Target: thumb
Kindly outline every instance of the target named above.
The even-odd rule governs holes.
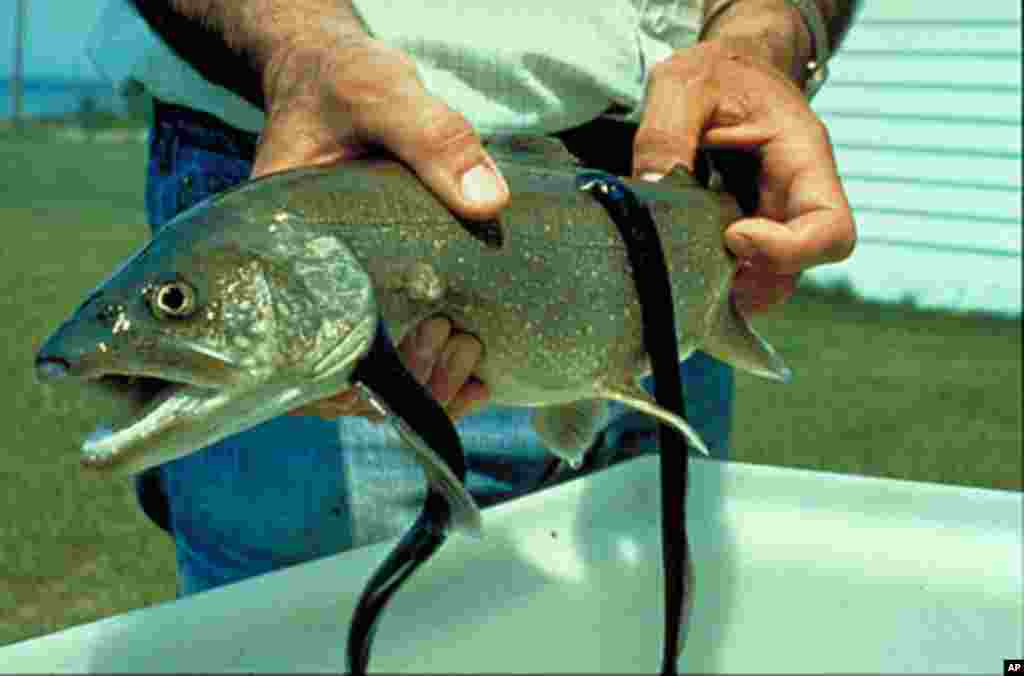
[[[329,163],[357,157],[365,153],[366,149],[358,143],[342,143],[338,141],[338,132],[328,129],[314,118],[306,115],[285,113],[268,116],[256,150],[251,177],[256,178],[268,174],[298,167]]]
[[[385,118],[376,122],[373,136],[393,153],[404,160],[446,206],[460,216],[475,220],[493,219],[510,199],[507,183],[493,160],[484,150],[481,140],[466,118],[424,91],[421,99],[408,105],[390,107]]]

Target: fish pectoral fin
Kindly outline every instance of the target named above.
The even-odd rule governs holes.
[[[442,496],[451,511],[451,524],[454,529],[477,539],[482,538],[482,517],[478,506],[465,485],[458,478],[441,456],[435,451],[399,417],[392,414],[389,419],[392,425],[407,444],[412,448],[430,486]]]
[[[482,517],[479,508],[463,483],[459,481],[443,461],[435,455],[434,461],[422,457],[423,450],[418,450],[427,480],[434,489],[443,496],[452,512],[452,525],[455,530],[477,539],[482,539]]]
[[[531,424],[544,446],[575,469],[581,466],[586,452],[592,446],[608,420],[608,402],[598,399],[590,399],[565,404],[542,407],[534,410],[531,415]]]
[[[622,382],[612,385],[604,385],[600,386],[597,393],[601,398],[617,401],[629,407],[651,416],[671,426],[677,430],[698,450],[706,456],[710,456],[710,452],[698,434],[687,422],[677,415],[658,405],[652,396],[636,383]]]

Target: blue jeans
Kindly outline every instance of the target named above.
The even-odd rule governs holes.
[[[136,487],[142,509],[174,536],[181,596],[395,536],[412,524],[425,494],[422,472],[390,427],[351,417],[327,422],[315,417],[284,416],[138,475]],[[530,426],[528,408],[490,407],[459,422],[458,429],[467,452],[468,488],[483,507],[655,448],[652,420],[613,404],[613,421],[579,471],[569,471],[544,450]],[[146,205],[148,218],[154,230],[191,205],[245,179],[249,174],[256,137],[226,127],[215,118],[174,106],[158,105],[150,140]],[[732,369],[699,352],[682,365],[688,417],[716,456],[726,457],[733,396]]]

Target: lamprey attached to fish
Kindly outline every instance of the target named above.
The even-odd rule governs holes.
[[[490,150],[511,188],[512,200],[497,222],[478,224],[457,219],[399,162],[371,159],[285,172],[250,181],[206,201],[176,217],[94,291],[40,349],[36,363],[40,380],[81,381],[118,401],[119,412],[84,441],[82,463],[96,470],[134,472],[177,458],[300,406],[352,387],[356,370],[378,337],[378,318],[396,342],[425,318],[443,314],[460,330],[479,337],[484,349],[476,375],[488,385],[493,403],[536,407],[533,425],[551,451],[576,464],[604,426],[606,401],[618,401],[672,426],[700,450],[703,443],[680,416],[660,406],[636,381],[650,370],[633,270],[620,234],[601,201],[577,186],[580,169],[554,140],[511,140],[492,143]],[[787,380],[790,371],[734,308],[729,291],[737,263],[723,246],[722,230],[741,215],[729,194],[704,188],[682,170],[655,184],[624,179],[620,182],[646,206],[657,228],[670,278],[679,356],[685,358],[698,348],[753,374]],[[480,516],[464,485],[428,444],[411,444],[433,487],[449,507],[451,526],[471,533],[479,529]]]

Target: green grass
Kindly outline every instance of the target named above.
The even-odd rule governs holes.
[[[36,346],[98,281],[145,239],[142,197],[145,148],[138,144],[65,144],[0,136],[0,182],[7,197],[0,206],[5,235],[0,276],[6,382],[0,400],[7,431],[0,473],[0,645],[174,597],[174,551],[168,538],[139,513],[127,481],[101,479],[79,472],[76,445],[95,414],[86,403],[63,399],[35,384],[30,367]],[[734,455],[738,460],[1021,491],[1021,327],[1019,322],[979,316],[915,311],[912,307],[865,304],[849,294],[804,289],[786,307],[759,318],[757,326],[784,356],[796,374],[791,385],[776,385],[739,375]]]
[[[146,232],[142,203],[145,148],[140,144],[66,144],[0,140],[0,180],[6,198],[0,205],[0,219],[5,232],[0,277],[0,313],[7,319],[0,327],[0,338],[6,346],[2,368],[6,376],[0,402],[7,432],[0,467],[0,635],[0,645],[174,597],[175,582],[173,548],[168,538],[140,514],[126,480],[104,480],[79,472],[74,440],[89,429],[90,408],[78,401],[61,399],[35,384],[31,368],[34,351],[42,339],[72,310],[85,292],[111,271],[114,264],[143,242]]]
[[[734,458],[739,460],[868,475],[1004,489],[1021,490],[1021,323],[996,317],[916,310],[910,305],[866,304],[847,294],[802,288],[793,302],[757,320],[757,325],[796,372],[792,383],[781,386],[738,373]]]

